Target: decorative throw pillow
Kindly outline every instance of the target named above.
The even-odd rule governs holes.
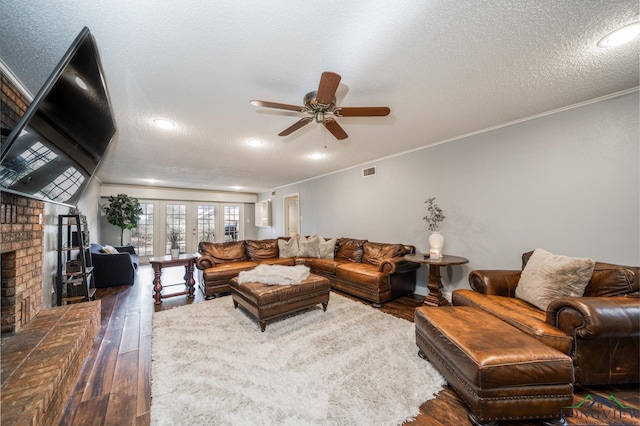
[[[551,301],[561,297],[582,297],[594,270],[595,261],[587,258],[574,258],[556,255],[541,249],[536,249],[530,257],[523,270],[515,292],[515,296],[536,306],[545,311]]]
[[[298,241],[299,235],[297,234],[293,236],[288,240],[282,239],[278,239],[278,243],[279,255],[280,258],[292,258],[297,256],[299,250]]]
[[[337,240],[336,238],[325,240],[326,239],[318,235],[319,243],[319,257],[322,258],[333,259],[334,257],[335,247]]]
[[[300,236],[298,243],[299,246],[298,257],[319,258],[320,256],[320,238],[316,235],[314,235],[308,238]]]
[[[115,247],[108,245],[106,245],[102,247],[102,252],[106,253],[107,254],[117,254],[119,253],[118,250],[114,248]]]

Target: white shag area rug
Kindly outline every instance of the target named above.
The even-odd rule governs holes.
[[[442,390],[445,380],[432,365],[418,356],[413,323],[381,312],[371,307],[331,292],[327,312],[318,306],[268,322],[265,332],[261,332],[258,323],[241,308],[234,309],[231,296],[154,313],[152,343],[152,390],[151,423],[157,425],[396,425],[419,414],[419,406]]]

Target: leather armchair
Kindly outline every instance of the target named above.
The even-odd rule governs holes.
[[[470,305],[482,308],[522,331],[530,334],[549,345],[551,341],[569,340],[570,345],[558,344],[558,348],[570,355],[573,361],[575,370],[575,385],[602,385],[632,383],[640,383],[640,312],[639,283],[640,268],[596,262],[593,274],[583,297],[565,297],[554,300],[549,304],[546,313],[522,300],[514,298],[521,271],[513,270],[475,270],[470,273],[469,282],[472,290],[455,290],[452,299],[454,305]],[[523,254],[523,270],[531,253]]]

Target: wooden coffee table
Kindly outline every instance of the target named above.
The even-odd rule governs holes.
[[[443,266],[448,266],[465,264],[469,262],[469,260],[463,257],[448,255],[444,255],[438,259],[431,259],[428,255],[420,254],[411,254],[404,256],[404,259],[413,262],[429,265],[429,277],[428,284],[429,294],[425,299],[423,303],[424,305],[433,306],[446,306],[450,304],[442,294],[443,284],[441,278],[440,268]]]
[[[187,294],[189,298],[193,298],[195,293],[195,281],[193,274],[195,267],[195,261],[198,256],[191,254],[181,254],[178,258],[173,258],[169,255],[149,258],[149,261],[152,266],[154,271],[153,290],[154,304],[158,305],[162,303],[162,298],[173,297]],[[184,266],[185,268],[184,284],[187,288],[187,291],[172,293],[164,295],[162,293],[163,286],[161,282],[162,268]],[[174,285],[181,285],[182,283],[170,284],[165,286]]]

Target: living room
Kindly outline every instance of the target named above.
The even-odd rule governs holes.
[[[450,83],[451,98],[431,94],[413,73],[419,95],[402,90],[406,103],[387,97],[386,80],[370,80],[358,74],[381,74],[383,59],[360,62],[357,74],[339,62],[356,60],[342,53],[332,59],[330,48],[321,62],[307,67],[303,84],[293,80],[297,72],[261,69],[266,86],[285,78],[287,87],[267,88],[252,84],[253,93],[229,94],[234,85],[218,84],[205,101],[216,109],[232,103],[252,131],[270,144],[283,145],[302,159],[302,147],[323,150],[332,165],[319,167],[304,161],[305,175],[296,170],[286,178],[281,177],[295,160],[278,163],[258,147],[257,156],[269,161],[274,174],[248,172],[256,166],[254,156],[239,148],[226,160],[235,166],[245,158],[249,166],[227,167],[216,155],[216,145],[225,145],[226,129],[218,140],[212,131],[195,147],[174,132],[167,135],[149,128],[150,136],[118,120],[119,132],[108,154],[127,151],[137,164],[125,163],[131,173],[123,173],[115,160],[106,158],[77,205],[88,220],[91,242],[119,245],[119,230],[106,223],[102,209],[108,196],[124,192],[146,201],[177,200],[239,203],[243,210],[242,239],[265,239],[285,236],[284,198],[295,193],[299,198],[300,234],[345,237],[415,245],[418,252],[429,252],[429,231],[423,219],[426,199],[435,196],[446,217],[440,228],[445,238],[445,253],[469,258],[469,263],[442,270],[446,298],[456,289],[469,288],[468,274],[475,269],[521,269],[521,254],[539,247],[558,254],[624,265],[637,265],[640,258],[640,212],[638,51],[637,42],[621,51],[591,57],[596,46],[582,46],[584,56],[553,52],[544,57],[550,62],[556,55],[565,56],[550,68],[528,69],[527,78],[548,78],[550,87],[521,80],[500,85],[485,69],[507,67],[510,61],[523,66],[524,59],[509,44],[485,61],[450,69],[462,79],[477,73],[483,77],[454,94]],[[341,102],[347,106],[390,105],[391,117],[346,118],[347,143],[338,140],[316,123],[285,139],[275,135],[296,120],[250,106],[249,99],[296,103],[309,90],[314,90],[322,71],[330,69],[340,73],[344,84]],[[8,44],[2,48],[2,59],[33,96],[82,25],[94,27],[98,46],[105,44],[109,31],[97,24],[85,4],[66,31],[34,81],[29,67],[38,67],[36,59],[9,62]],[[135,115],[141,98],[156,98],[140,81],[112,69],[107,58],[115,57],[113,45],[101,52],[109,87],[116,116]],[[42,221],[44,228],[43,309],[51,308],[55,268],[55,240],[57,215],[69,212],[67,207],[45,202]],[[218,187],[212,170],[209,176],[202,165],[191,168],[195,157],[157,159],[154,144],[141,141],[171,144],[175,135],[183,149],[211,159],[211,169],[221,169],[234,177],[251,176],[254,182],[234,191],[230,187],[231,177]],[[560,11],[577,15],[607,16],[607,25],[637,22],[638,11],[636,1],[590,9],[578,1]],[[6,10],[18,23],[2,31],[15,31],[6,41],[25,37],[30,19],[18,18],[21,7],[11,4]],[[510,4],[515,16],[532,14],[530,25],[541,25],[547,13],[554,24],[562,19],[552,13]],[[48,22],[44,12],[37,13],[27,7],[28,14],[43,27],[36,44],[67,25]],[[271,207],[271,227],[255,227],[254,202],[269,200]],[[143,183],[140,171],[157,166],[176,177],[156,174],[157,184]],[[424,265],[417,272],[416,293],[426,297],[428,272]],[[430,49],[434,37],[424,38],[402,53]],[[600,40],[602,24],[595,24],[581,39]],[[225,115],[217,110],[209,116],[192,113],[193,120],[209,121]],[[225,74],[209,63],[212,78],[225,82]],[[388,79],[406,80],[401,85],[411,87],[415,83],[401,74],[389,74]],[[191,185],[171,186],[194,170]],[[476,117],[483,109],[497,115],[494,120]],[[533,98],[537,91],[546,93],[545,103]],[[369,158],[356,156],[354,151],[373,151]],[[122,102],[123,85],[128,87],[129,102]],[[374,167],[375,175],[363,177],[363,170]],[[428,78],[445,78],[441,68]],[[397,35],[397,45],[413,43]],[[421,73],[427,73],[429,60],[421,63]],[[125,26],[132,36],[142,29]],[[176,98],[175,104],[185,106],[189,101]],[[155,87],[169,87],[163,78]],[[512,36],[515,30],[511,27],[502,37]],[[274,53],[285,48],[274,42]],[[410,116],[414,127],[404,128]],[[224,128],[224,117],[215,125]],[[538,110],[525,107],[536,102]],[[509,3],[495,2],[496,9]],[[473,13],[462,14],[470,21]],[[462,55],[451,53],[457,61]]]

